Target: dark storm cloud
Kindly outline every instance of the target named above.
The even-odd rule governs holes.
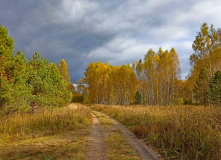
[[[9,30],[9,33],[15,41],[15,51],[21,49],[29,59],[33,53],[38,50],[40,54],[51,62],[59,63],[63,57],[68,64],[71,75],[72,83],[84,76],[83,74],[88,64],[92,61],[98,61],[107,62],[113,65],[119,65],[136,61],[143,58],[146,52],[151,48],[157,51],[160,46],[165,50],[174,47],[178,53],[181,63],[182,75],[183,79],[189,71],[189,56],[193,53],[191,46],[197,31],[199,31],[200,26],[203,22],[207,22],[218,28],[221,24],[217,15],[221,15],[221,2],[217,0],[205,1],[207,0],[198,0],[194,1],[190,0],[185,1],[177,0],[124,0],[120,1],[116,0],[109,1],[103,0],[37,0],[25,0],[21,1],[15,0],[0,0],[0,23]]]

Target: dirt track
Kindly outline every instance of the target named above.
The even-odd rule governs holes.
[[[89,160],[107,160],[108,158],[105,148],[104,137],[103,129],[97,117],[93,114],[92,113],[93,119],[93,123],[91,128],[90,135],[87,148],[86,151],[86,159]]]
[[[111,120],[116,127],[120,129],[128,143],[129,143],[131,147],[137,154],[141,159],[146,160],[160,160],[160,159],[156,153],[148,146],[135,137],[132,132],[131,132],[123,125],[114,119],[106,115],[105,116],[107,117]]]
[[[108,159],[108,156],[106,152],[105,145],[104,131],[102,127],[99,122],[98,118],[93,114],[93,124],[91,128],[91,133],[90,138],[88,142],[86,157],[87,160],[104,160]],[[131,147],[141,159],[146,160],[158,160],[160,159],[156,153],[148,146],[135,137],[126,127],[114,119],[106,115],[103,115],[106,117],[110,119],[114,125],[116,127],[122,132],[126,140]]]

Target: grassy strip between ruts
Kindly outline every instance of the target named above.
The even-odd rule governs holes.
[[[162,156],[166,159],[212,159],[219,160],[221,156],[221,108],[196,106],[175,106],[171,107],[159,106],[129,106],[131,107],[104,105],[96,105],[91,108],[100,111],[111,116],[115,118],[121,122],[131,130],[139,137],[145,140],[146,143],[150,144],[155,147]]]
[[[118,129],[113,125],[112,121],[99,112],[93,111],[94,114],[98,117],[101,124],[104,128],[105,134],[105,141],[107,149],[108,154],[108,158],[111,160],[140,160],[140,159],[133,150],[127,142],[123,136],[119,129]]]
[[[85,155],[85,147],[87,139],[89,135],[89,128],[88,128],[92,121],[92,118],[90,109],[83,106],[81,106],[76,109],[61,108],[52,112],[37,113],[33,115],[27,114],[17,114],[5,119],[0,122],[0,133],[1,131],[0,140],[0,159],[43,159],[47,160],[54,159],[84,159]]]

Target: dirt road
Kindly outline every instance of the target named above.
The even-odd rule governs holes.
[[[104,134],[104,130],[100,124],[99,121],[99,119],[93,113],[93,124],[91,128],[91,133],[87,148],[86,159],[95,160],[103,160],[108,159],[108,155],[106,151]],[[111,120],[114,126],[120,130],[128,143],[135,152],[141,159],[146,160],[158,160],[160,159],[156,153],[148,146],[135,137],[126,127],[114,119],[106,115],[102,114],[104,116]]]
[[[107,154],[105,149],[105,145],[104,134],[102,126],[101,126],[99,121],[97,117],[93,114],[92,113],[93,119],[93,123],[91,128],[90,135],[87,148],[86,151],[86,159],[89,160],[107,160]]]

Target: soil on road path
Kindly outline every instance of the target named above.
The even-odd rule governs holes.
[[[104,132],[102,126],[101,126],[99,121],[97,117],[93,114],[92,113],[93,119],[93,123],[91,128],[90,135],[87,148],[86,151],[86,160],[107,160],[108,155],[107,155],[105,147],[105,143]]]
[[[106,115],[103,115],[107,117],[108,117],[117,128],[120,129],[128,143],[129,143],[131,147],[137,154],[141,159],[146,160],[160,160],[159,156],[152,148],[148,146],[144,143],[135,137],[132,132],[131,132],[123,125],[119,122],[112,118]]]
[[[105,144],[105,132],[103,128],[100,124],[99,120],[95,114],[91,114],[93,115],[93,124],[91,130],[87,148],[86,157],[87,160],[104,160],[108,159],[108,156]],[[145,144],[135,137],[132,132],[131,132],[123,125],[114,119],[104,114],[101,115],[103,115],[112,121],[113,125],[121,131],[124,137],[128,143],[135,152],[141,159],[146,160],[160,160],[160,159],[157,153],[150,147]]]

